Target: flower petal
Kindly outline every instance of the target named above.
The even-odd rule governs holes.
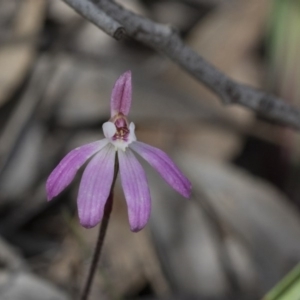
[[[135,133],[135,125],[132,121],[129,126],[129,137],[128,139],[129,143],[130,143],[137,140]]]
[[[127,71],[119,77],[114,86],[111,97],[111,118],[119,113],[121,113],[126,116],[127,116],[130,110],[131,104],[132,90],[131,75],[131,71]]]
[[[159,174],[163,177],[170,186],[186,198],[190,197],[192,187],[190,182],[182,173],[178,168],[168,156],[168,155],[159,149],[146,144],[141,142],[132,142],[129,147],[135,151],[148,162],[151,166],[157,170]]]
[[[103,132],[105,137],[109,139],[110,139],[114,136],[117,131],[117,129],[114,123],[110,122],[105,122],[102,126]]]
[[[142,229],[146,224],[149,218],[151,209],[151,199],[147,180],[146,175],[142,167],[131,151],[128,148],[126,151],[118,150],[118,154],[122,186],[124,191],[125,197],[127,203],[130,227],[133,232],[136,232]]]
[[[81,225],[87,228],[95,227],[101,220],[103,216],[104,208],[106,202],[109,195],[114,175],[114,170],[115,156],[116,152],[113,147],[109,144],[97,154],[95,156],[90,162],[84,171],[80,185],[77,202],[78,206],[78,212]]]
[[[74,178],[79,168],[93,155],[98,151],[100,151],[103,147],[107,145],[108,141],[105,139],[99,141],[84,145],[73,150],[66,155],[52,172],[47,180],[46,186],[47,196],[48,200],[50,200],[64,190],[71,182]]]

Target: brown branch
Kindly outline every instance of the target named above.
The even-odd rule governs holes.
[[[263,116],[282,124],[298,129],[300,129],[300,111],[296,108],[288,104],[278,97],[269,94],[246,85],[241,84],[231,79],[205,60],[184,43],[177,33],[170,27],[154,22],[151,20],[127,10],[112,0],[63,0],[71,3],[74,2],[89,3],[93,5],[94,10],[98,12],[103,12],[119,23],[125,28],[127,35],[135,39],[164,54],[175,62],[219,96],[224,104],[238,104],[249,108]],[[92,20],[88,13],[81,13],[89,20]],[[99,27],[105,31],[105,28]]]

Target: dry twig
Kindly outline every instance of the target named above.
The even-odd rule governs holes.
[[[102,11],[98,9],[96,9],[93,3],[89,1],[73,0],[62,0],[70,6],[81,15],[100,28],[109,35],[118,40],[124,36],[125,32],[124,28],[119,23]]]
[[[277,122],[293,128],[300,129],[300,111],[279,98],[233,80],[205,60],[184,43],[175,30],[167,26],[155,22],[142,16],[136,14],[124,8],[112,0],[62,0],[73,7],[77,6],[77,11],[87,19],[96,25],[111,36],[115,37],[116,32],[110,30],[115,21],[125,28],[126,34],[130,37],[135,39],[164,54],[175,62],[219,96],[224,104],[238,104],[246,107],[268,118]],[[97,13],[100,19],[103,13],[110,18],[103,22],[99,20],[95,23],[95,16]]]

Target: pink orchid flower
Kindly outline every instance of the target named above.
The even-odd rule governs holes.
[[[146,225],[150,215],[151,207],[151,199],[146,175],[141,165],[134,155],[134,151],[147,161],[165,180],[175,190],[188,199],[191,192],[191,184],[167,155],[161,150],[141,142],[137,141],[135,134],[135,124],[128,122],[127,117],[130,110],[132,93],[131,72],[127,71],[117,80],[113,89],[111,99],[111,119],[103,125],[104,139],[78,147],[67,154],[49,176],[46,184],[47,196],[49,200],[61,193],[73,180],[78,170],[88,159],[92,157],[83,174],[78,193],[78,212],[81,225],[87,228],[95,227],[102,219],[105,205],[109,195],[114,176],[115,157],[117,152],[122,185],[128,208],[129,221],[131,230],[135,232],[139,231]]]

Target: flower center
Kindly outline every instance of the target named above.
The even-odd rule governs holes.
[[[127,119],[124,115],[120,113],[115,116],[109,121],[103,124],[103,131],[106,138],[110,140],[110,142],[114,145],[116,149],[120,149],[124,151],[125,151],[128,146],[133,142],[136,141],[135,130],[135,125],[131,122],[129,125]]]
[[[114,140],[118,140],[117,139],[125,141],[127,141],[129,133],[130,132],[128,128],[126,127],[122,127],[118,128],[117,126],[117,131],[115,135],[111,138]]]
[[[128,138],[130,131],[128,128],[128,122],[126,118],[123,114],[117,114],[113,119],[113,123],[115,124],[116,128],[116,132],[114,136],[112,138],[113,140],[117,140],[128,141]]]

